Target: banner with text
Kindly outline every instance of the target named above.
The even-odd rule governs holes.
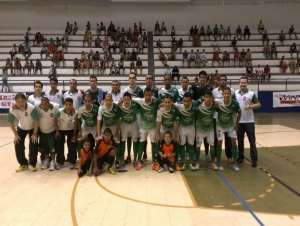
[[[0,93],[0,109],[9,109],[11,105],[11,104],[14,100],[15,96],[17,93]]]
[[[273,92],[273,106],[274,108],[281,107],[299,107],[300,105],[300,91],[296,91],[292,92]]]

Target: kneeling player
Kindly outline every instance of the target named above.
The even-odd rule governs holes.
[[[167,164],[168,169],[170,173],[173,173],[175,169],[175,148],[173,143],[171,143],[172,136],[171,132],[167,131],[164,136],[164,141],[159,152],[158,153],[157,159],[160,166],[158,173],[160,173],[164,171],[164,164]]]
[[[89,138],[85,138],[83,141],[83,149],[80,150],[79,167],[77,172],[78,176],[79,177],[83,177],[81,176],[87,175],[91,176],[92,172],[93,161],[92,157],[91,142]]]

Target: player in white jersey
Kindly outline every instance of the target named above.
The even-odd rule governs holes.
[[[120,89],[120,85],[118,81],[117,80],[113,80],[115,81],[112,81],[112,85],[111,86],[112,90],[107,93],[110,93],[112,95],[113,101],[113,102],[117,104],[122,100],[123,100],[123,96],[124,92]]]
[[[73,99],[73,105],[76,110],[78,110],[79,107],[82,103],[82,97],[83,95],[81,91],[77,89],[77,80],[75,79],[71,79],[69,83],[70,89],[70,90],[64,93],[63,96],[63,100],[66,100],[66,98],[70,98]]]
[[[30,95],[28,98],[29,101],[40,101],[41,99],[44,95],[42,93],[43,87],[43,83],[39,81],[35,81],[34,84],[34,94]]]
[[[63,93],[62,91],[57,89],[58,84],[58,80],[55,78],[51,78],[50,81],[51,90],[46,92],[45,93],[45,98],[46,96],[49,100],[50,101],[58,104],[61,105],[63,104]]]

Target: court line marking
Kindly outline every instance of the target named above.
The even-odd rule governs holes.
[[[73,226],[78,226],[75,210],[75,197],[77,188],[80,178],[77,178],[77,179],[73,187],[71,198],[71,216],[73,224]]]
[[[185,177],[186,176],[184,176],[182,171],[180,171],[181,176],[183,180],[188,192],[193,203],[194,207],[197,207],[198,205],[193,195],[193,193],[192,193],[187,181]]]
[[[14,142],[12,141],[10,142],[0,146],[0,148],[12,143]]]

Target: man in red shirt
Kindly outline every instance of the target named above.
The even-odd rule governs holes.
[[[268,81],[270,82],[271,75],[270,70],[270,68],[268,64],[264,67],[264,77],[263,75],[264,82],[267,75],[268,77]]]
[[[212,62],[212,66],[214,66],[214,62],[217,61],[220,67],[220,63],[219,52],[216,50],[213,54]]]

